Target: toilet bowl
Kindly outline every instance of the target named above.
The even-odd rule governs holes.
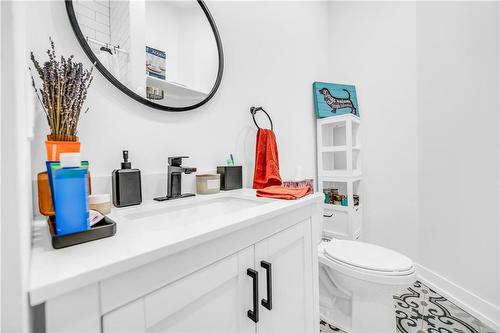
[[[323,241],[318,247],[319,263],[320,307],[321,319],[337,327],[350,333],[388,333],[396,331],[395,309],[393,296],[396,292],[409,286],[415,279],[415,269],[412,261],[407,257],[394,251],[372,244],[357,241],[332,239],[332,241]]]

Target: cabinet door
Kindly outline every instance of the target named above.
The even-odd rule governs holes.
[[[255,332],[255,325],[247,316],[247,312],[252,306],[252,280],[247,274],[247,269],[253,267],[253,248],[249,247],[165,287],[160,290],[145,297],[146,332]]]
[[[247,311],[252,309],[252,280],[247,274],[247,268],[253,268],[254,263],[253,246],[217,262],[164,287],[104,316],[103,321],[103,332],[248,332],[255,333],[256,328],[255,323],[248,318]]]
[[[316,326],[314,321],[319,321],[319,318],[313,318],[313,267],[311,241],[311,224],[309,219],[295,225],[260,242],[255,245],[255,265],[259,272],[260,320],[257,324],[258,333],[271,332],[313,332]],[[270,268],[270,284],[271,288],[268,288],[268,272]]]
[[[146,332],[144,312],[144,299],[141,298],[103,316],[102,321],[102,332],[107,333],[142,333]]]

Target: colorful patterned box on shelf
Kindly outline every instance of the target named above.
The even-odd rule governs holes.
[[[284,181],[283,184],[284,187],[294,188],[305,187],[310,187],[313,192],[314,190],[314,179],[303,179],[305,180],[297,181]]]
[[[355,86],[351,85],[347,85],[321,82],[313,82],[313,91],[315,110],[317,118],[323,118],[350,113],[359,116],[358,104]]]

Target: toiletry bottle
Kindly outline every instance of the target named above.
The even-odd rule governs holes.
[[[56,231],[59,236],[86,231],[89,227],[88,216],[89,216],[88,205],[88,194],[87,169],[81,166],[79,156],[74,156],[69,163],[64,162],[61,153],[61,164],[62,168],[53,171],[53,191],[56,222]]]
[[[121,164],[121,169],[114,170],[112,174],[112,181],[113,203],[115,207],[122,207],[141,204],[142,200],[141,181],[141,174],[139,169],[132,169],[131,164],[128,160],[128,151],[124,150],[123,153],[123,161]]]

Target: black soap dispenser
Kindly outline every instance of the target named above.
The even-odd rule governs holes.
[[[132,169],[131,164],[128,160],[128,151],[124,150],[123,153],[123,161],[121,164],[121,169],[115,169],[112,173],[112,182],[113,204],[117,207],[123,207],[141,204],[142,200],[141,179],[141,174],[139,169]]]

